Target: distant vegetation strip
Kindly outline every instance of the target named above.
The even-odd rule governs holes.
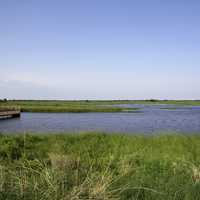
[[[151,99],[153,100],[121,100],[99,101],[94,101],[86,100],[78,101],[74,101],[42,100],[13,100],[7,101],[9,100],[4,100],[0,101],[0,107],[10,107],[8,106],[15,107],[20,107],[22,112],[121,112],[125,110],[136,111],[139,109],[137,108],[122,108],[118,106],[121,104],[128,104],[132,105],[137,104],[158,104],[175,105],[180,106],[187,105],[200,106],[200,101],[196,100],[157,100]]]
[[[74,113],[89,112],[123,112],[125,109],[123,108],[118,107],[108,103],[109,104],[102,103],[82,101],[8,101],[4,102],[0,102],[0,107],[9,108],[16,107],[20,107],[21,111],[24,112],[70,112]],[[126,107],[126,111],[128,110],[133,112],[138,110],[138,108],[127,108]]]
[[[200,200],[200,135],[161,135],[151,136],[93,133],[72,134],[34,135],[0,135],[0,199],[15,200],[22,200],[20,199],[33,200],[39,199],[48,200],[81,200],[85,199],[104,200],[128,200],[132,199],[143,200]]]
[[[69,107],[63,106],[23,106],[20,108],[5,106],[7,107],[0,107],[0,111],[10,111],[19,110],[22,112],[60,112],[79,113],[86,112],[84,113],[91,112],[136,112],[140,109],[136,108],[127,108],[126,110],[122,108],[116,107],[106,107],[82,106],[73,106]]]
[[[53,107],[47,106],[29,106],[25,106],[21,108],[22,112],[68,112],[73,113],[90,112],[122,112],[123,110],[124,109],[113,107],[98,107],[82,106],[78,107],[78,106],[67,107],[61,106],[63,107],[55,106],[56,107],[52,106]]]
[[[56,105],[104,105],[123,104],[166,104],[185,105],[200,105],[200,100],[161,100],[152,99],[148,100],[0,100],[0,104],[13,105]]]
[[[0,105],[0,112],[11,111],[20,111],[20,107],[18,106],[6,106]]]

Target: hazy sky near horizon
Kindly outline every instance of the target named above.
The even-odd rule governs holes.
[[[1,0],[0,5],[0,98],[23,99],[147,99],[151,98],[170,99],[200,99],[200,4],[200,0],[91,0]]]

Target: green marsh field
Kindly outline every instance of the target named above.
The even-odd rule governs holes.
[[[42,134],[0,135],[0,199],[5,200],[85,200],[183,200],[200,200],[200,136],[196,135],[172,135],[174,134],[148,136],[136,135],[112,134],[94,133],[64,134]]]
[[[64,133],[18,133],[0,134],[0,200],[200,200],[200,136],[198,134],[182,134],[168,133],[144,135],[142,134],[129,134],[94,132],[72,133],[68,132]],[[164,101],[156,100],[130,101],[126,100],[120,101],[49,101],[17,100],[7,101],[0,101],[0,110],[19,109],[23,112],[70,112],[74,113],[95,112],[123,112],[124,108],[119,106],[120,104],[133,105],[128,109],[137,111],[139,109],[133,107],[137,104],[164,104],[163,109],[176,109],[176,107],[187,105],[196,106],[200,106],[200,101]],[[175,107],[171,108],[166,105],[174,105]]]

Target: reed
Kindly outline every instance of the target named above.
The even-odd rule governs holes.
[[[196,200],[200,199],[200,136],[196,135],[183,135],[167,134],[150,136],[115,134],[94,133],[66,134],[40,134],[4,135],[0,135],[0,199],[15,200],[21,199],[32,200],[42,199],[49,200],[73,200],[94,199],[100,200],[113,199],[127,200],[131,199],[144,200]]]

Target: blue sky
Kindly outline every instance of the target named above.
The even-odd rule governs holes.
[[[200,24],[200,1],[195,0],[90,0],[9,0],[0,2],[0,98],[23,99],[148,99],[152,98],[169,99],[200,99]]]

